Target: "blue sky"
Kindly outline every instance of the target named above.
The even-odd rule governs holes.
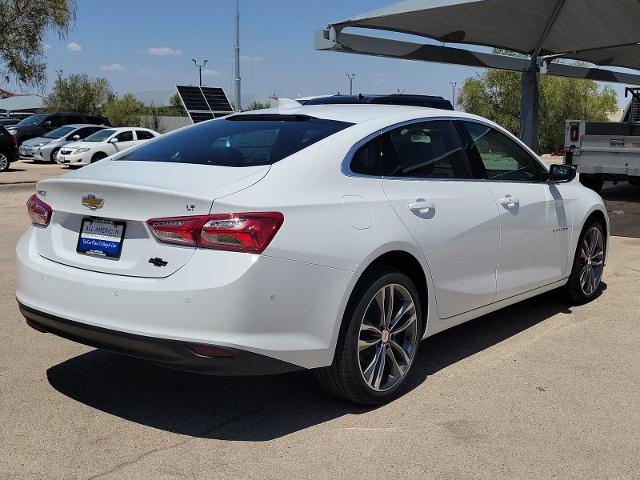
[[[202,82],[207,85],[224,87],[231,98],[233,91],[234,0],[188,0],[180,2],[164,0],[110,1],[78,0],[77,22],[67,39],[61,40],[51,34],[47,40],[48,74],[50,85],[56,79],[55,69],[62,69],[64,74],[81,73],[108,78],[117,93],[172,89],[175,84],[197,84],[197,71],[190,59],[209,59]],[[333,0],[311,1],[275,0],[241,0],[241,74],[243,78],[243,94],[263,100],[273,93],[286,97],[349,91],[345,73],[355,73],[354,88],[357,92],[384,93],[401,91],[451,97],[451,81],[461,85],[464,79],[476,73],[472,68],[314,51],[313,31],[331,22],[371,10],[393,2],[389,0]]]

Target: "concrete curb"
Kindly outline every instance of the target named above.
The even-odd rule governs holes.
[[[26,182],[20,182],[4,184],[0,184],[0,192],[5,191],[28,190],[35,190],[36,181],[28,181]]]

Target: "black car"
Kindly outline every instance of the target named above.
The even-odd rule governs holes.
[[[6,128],[15,137],[18,147],[24,141],[33,138],[41,136],[52,130],[68,124],[89,124],[111,126],[108,119],[99,115],[79,113],[65,113],[39,114],[34,114],[24,119],[15,125]]]
[[[8,170],[10,163],[16,160],[18,152],[15,138],[10,135],[4,127],[0,125],[0,173]]]

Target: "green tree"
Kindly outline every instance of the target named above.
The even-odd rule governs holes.
[[[102,109],[102,114],[108,118],[114,127],[133,126],[131,127],[143,126],[143,120],[141,117],[149,113],[149,109],[143,103],[139,101],[131,94],[128,93],[120,98],[113,97],[109,99]]]
[[[272,107],[269,101],[265,102],[261,102],[257,100],[253,100],[250,105],[246,108],[247,111],[265,109]]]
[[[563,145],[565,119],[579,119],[597,121],[607,120],[609,114],[617,111],[617,96],[615,91],[608,87],[599,88],[595,81],[549,76],[540,76],[540,99],[538,119],[539,125],[538,135],[541,152],[548,153],[556,151]],[[520,113],[520,77],[519,73],[496,70],[489,70],[483,74],[466,79],[459,94],[457,103],[464,110],[490,119],[501,125],[516,135],[519,133]]]
[[[44,54],[44,41],[47,31],[53,31],[61,38],[65,38],[75,19],[76,5],[74,0],[0,0],[0,74],[6,82],[14,81],[28,86],[43,87],[46,80],[46,64]]]
[[[102,108],[113,95],[111,87],[108,81],[103,78],[92,79],[87,74],[72,74],[65,78],[57,80],[51,94],[46,97],[44,104],[45,109],[52,111],[71,111],[85,113],[96,113]]]

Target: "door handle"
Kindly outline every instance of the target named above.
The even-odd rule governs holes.
[[[425,214],[431,211],[431,212],[435,211],[435,207],[434,202],[421,199],[417,199],[416,201],[408,204],[408,209],[415,213]]]
[[[499,199],[499,203],[506,208],[513,208],[519,205],[519,199],[510,195],[505,195],[504,197]]]

